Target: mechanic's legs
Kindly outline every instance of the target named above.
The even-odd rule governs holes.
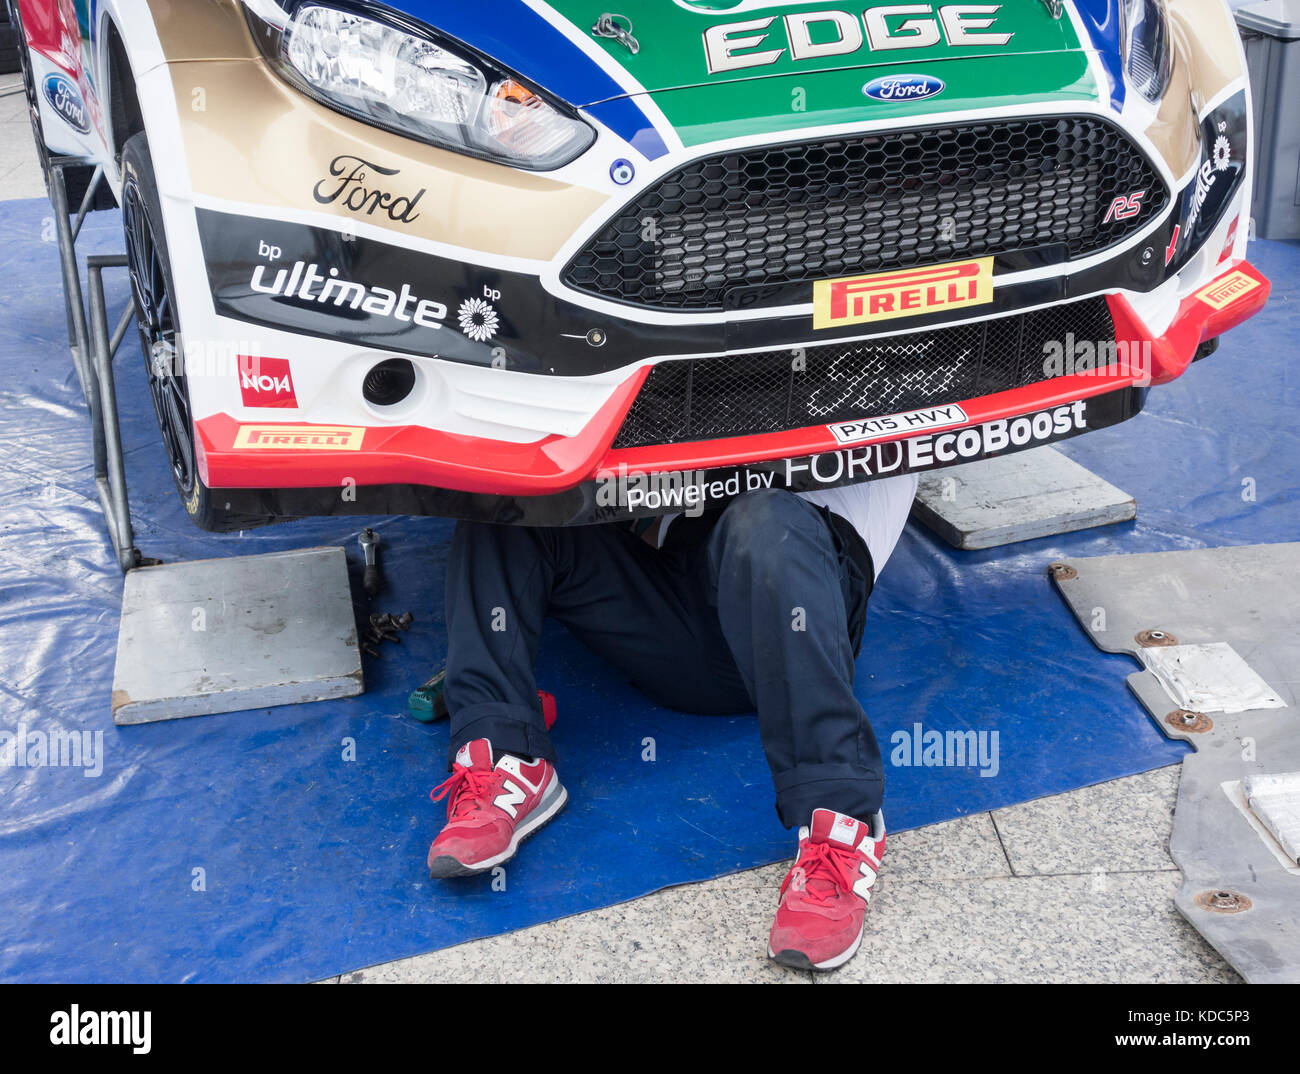
[[[538,699],[534,668],[542,626],[556,581],[558,562],[569,557],[560,546],[572,539],[569,531],[462,522],[455,527],[447,564],[445,609],[448,637],[445,694],[451,720],[451,757],[468,741],[489,738],[496,752],[556,761]]]
[[[790,492],[772,490],[747,494],[732,501],[708,539],[708,556],[721,626],[739,671],[757,705],[762,740],[775,783],[779,817],[787,827],[809,825],[814,808],[829,809],[866,822],[880,809],[883,790],[883,766],[877,742],[863,709],[853,694],[854,646],[849,623],[860,629],[870,584],[843,551],[819,509]]]
[[[555,754],[538,704],[534,668],[544,619],[548,614],[564,624],[587,646],[621,670],[655,700],[674,707],[708,713],[747,711],[751,704],[708,600],[708,580],[698,568],[698,558],[653,549],[622,527],[606,525],[565,528],[532,528],[461,522],[456,526],[447,567],[446,615],[449,642],[445,691],[451,718],[451,754],[468,741],[487,737],[496,751],[555,761]]]
[[[554,760],[540,709],[534,677],[534,660],[552,580],[546,559],[532,530],[461,522],[456,525],[447,562],[445,608],[448,637],[445,697],[451,716],[451,756],[468,740],[489,738],[499,751]]]

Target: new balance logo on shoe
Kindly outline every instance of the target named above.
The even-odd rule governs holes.
[[[869,901],[871,889],[877,876],[876,870],[868,861],[862,861],[859,866],[860,878],[853,884],[853,892],[865,901]]]
[[[517,807],[525,802],[528,793],[511,781],[506,781],[501,784],[503,792],[493,800],[493,804],[507,813],[513,818],[517,818],[518,812]]]

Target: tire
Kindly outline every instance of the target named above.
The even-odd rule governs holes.
[[[18,66],[13,70],[20,70],[39,164],[48,196],[50,191],[50,156],[41,121],[36,87],[26,47],[19,6],[16,0],[12,0],[6,11],[7,17],[13,21],[6,28],[14,33],[16,42],[23,44],[16,48]]]
[[[136,307],[136,319],[152,400],[173,482],[190,519],[203,530],[226,531],[251,528],[280,520],[272,517],[237,514],[220,507],[198,473],[194,447],[194,432],[187,380],[184,369],[181,327],[174,301],[175,291],[157,186],[145,133],[141,132],[127,140],[121,156],[122,180],[121,202],[128,266]]]

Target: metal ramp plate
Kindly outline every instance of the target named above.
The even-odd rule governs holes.
[[[364,690],[355,621],[343,548],[330,547],[166,564],[129,571],[125,578],[112,701],[114,722],[123,725],[351,696]]]
[[[921,476],[912,514],[954,548],[982,549],[1134,519],[1137,510],[1134,498],[1053,448],[1045,447],[1003,457],[996,457]]]
[[[1300,870],[1252,809],[1245,789],[1275,786],[1259,778],[1300,772],[1300,542],[1078,559],[1052,565],[1052,575],[1063,598],[1096,645],[1107,652],[1126,653],[1148,666],[1142,655],[1159,648],[1181,648],[1189,680],[1202,684],[1203,710],[1182,709],[1157,674],[1149,669],[1130,674],[1126,683],[1166,735],[1190,743],[1196,750],[1184,758],[1169,852],[1184,874],[1175,902],[1179,910],[1245,979],[1254,982],[1300,982]],[[1223,659],[1225,645],[1250,669],[1252,680]],[[1253,696],[1258,707],[1229,711]]]

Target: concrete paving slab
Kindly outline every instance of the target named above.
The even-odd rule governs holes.
[[[778,967],[766,957],[768,931],[785,866],[772,866],[693,885],[669,889],[632,902],[585,913],[556,922],[344,975],[341,983],[397,983],[402,982],[485,983],[651,983],[664,982],[809,984],[811,973]]]
[[[979,460],[938,473],[921,476],[912,514],[955,548],[982,549],[1134,519],[1137,510],[1134,498],[1054,449],[1044,447],[1009,456]]]
[[[1177,872],[1114,873],[1044,877],[975,877],[964,879],[903,879],[886,861],[868,917],[863,949],[847,966],[831,975],[816,975],[816,983],[955,982],[1235,982],[1239,978],[1174,909],[1170,898],[1178,883]],[[341,983],[453,982],[691,982],[807,983],[811,975],[775,967],[765,957],[766,935],[784,865],[764,868],[668,891],[546,925],[344,975]]]
[[[535,967],[535,981],[729,981],[806,983],[809,975],[772,966],[766,958],[766,938],[788,862],[652,895],[630,903],[346,975],[343,983],[507,980],[505,965],[517,966],[521,951]],[[883,872],[918,879],[1010,877],[1010,871],[989,814],[984,813],[891,836]]]
[[[1180,766],[1168,767],[995,811],[992,818],[1014,873],[1019,876],[1142,870],[1168,871],[1176,868],[1167,850],[1179,780]]]
[[[33,160],[18,162],[10,171],[0,178],[0,200],[8,200],[41,197],[46,196],[43,176],[37,163]]]
[[[21,77],[14,75],[0,79],[0,95],[11,89],[20,90],[12,95],[0,96],[0,200],[47,196],[43,177],[39,167],[28,114],[26,98],[21,91]]]
[[[1012,871],[990,814],[986,812],[889,836],[882,871],[905,879],[968,879],[1011,876]]]
[[[1170,901],[1179,884],[1177,872],[1142,872],[1076,876],[912,881],[882,874],[868,914],[866,935],[858,955],[834,974],[817,975],[816,983],[970,982],[1203,982],[1228,983],[1239,978],[1177,912]]]

